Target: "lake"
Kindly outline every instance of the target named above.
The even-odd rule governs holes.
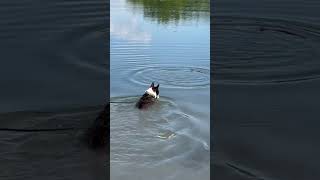
[[[110,120],[110,176],[112,180],[133,179],[139,180],[200,179],[210,179],[210,42],[210,27],[209,0],[196,1],[188,0],[167,1],[149,0],[110,0],[110,7]],[[151,108],[145,111],[141,111],[135,108],[135,104],[153,81],[160,84],[160,97],[158,102]]]
[[[75,1],[53,0],[33,1],[29,0],[15,1],[5,1],[0,2],[0,41],[1,55],[0,78],[1,85],[0,92],[0,155],[1,159],[0,168],[0,179],[36,179],[76,179],[93,180],[104,179],[108,176],[106,151],[96,152],[89,148],[83,139],[87,128],[91,126],[98,113],[103,109],[102,105],[106,103],[108,95],[107,82],[108,69],[106,65],[109,50],[108,41],[108,2],[97,0],[91,1],[79,0]],[[12,130],[3,130],[7,128]]]
[[[212,63],[211,72],[213,73],[212,114],[213,135],[211,139],[213,147],[212,164],[213,174],[210,175],[215,179],[235,179],[239,180],[260,179],[277,179],[286,180],[319,179],[320,175],[318,170],[320,161],[318,153],[320,149],[320,144],[318,140],[320,124],[319,120],[320,60],[320,30],[319,1],[285,0],[278,1],[274,0],[265,1],[243,0],[215,0],[211,9],[213,13],[212,20]]]

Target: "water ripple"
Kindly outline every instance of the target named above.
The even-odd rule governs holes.
[[[318,26],[293,21],[273,19],[224,16],[217,16],[214,21],[214,43],[213,53],[215,57],[212,61],[212,66],[215,83],[220,84],[254,84],[298,82],[302,81],[320,79],[319,43],[320,37],[320,27]]]
[[[157,83],[161,84],[161,87],[170,88],[179,88],[188,89],[208,87],[210,79],[210,70],[205,68],[199,67],[182,67],[170,65],[170,66],[163,65],[159,66],[144,67],[131,72],[130,76],[130,81],[138,84],[145,85],[149,85],[152,80],[153,82],[156,78]]]
[[[159,102],[147,111],[141,111],[135,108],[134,104],[138,99],[140,97],[118,97],[111,99],[110,113],[111,117],[110,132],[111,162],[124,163],[131,163],[140,165],[157,166],[163,163],[180,159],[189,159],[188,156],[192,156],[200,151],[204,153],[210,153],[204,146],[204,141],[193,136],[191,132],[193,126],[192,123],[191,116],[186,116],[171,99],[164,97],[160,98]],[[199,164],[192,164],[193,167],[197,167]]]

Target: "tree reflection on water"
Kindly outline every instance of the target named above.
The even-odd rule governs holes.
[[[144,17],[152,20],[162,24],[167,24],[172,22],[177,23],[182,21],[186,21],[195,20],[197,21],[201,19],[205,20],[209,20],[210,14],[210,0],[126,0],[132,6],[134,10],[143,10]]]

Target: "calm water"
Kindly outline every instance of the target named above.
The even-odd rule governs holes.
[[[110,9],[111,13],[110,26],[111,49],[110,47],[111,105],[110,110],[111,122],[110,126],[111,132],[111,180],[131,179],[142,180],[191,179],[209,179],[210,175],[209,169],[210,153],[210,88],[209,84],[210,78],[210,40],[209,36],[210,32],[209,1],[205,0],[198,1],[186,0],[173,1],[111,0]],[[160,101],[148,111],[140,111],[134,107],[135,103],[153,81],[160,84]]]
[[[217,179],[235,179],[239,180],[256,179],[298,180],[305,179],[319,179],[319,156],[320,144],[318,140],[320,123],[319,124],[320,58],[320,30],[319,1],[313,0],[304,1],[300,0],[263,1],[245,0],[216,0],[213,4],[212,55],[213,91],[213,138],[211,138],[213,146],[213,171],[212,178]]]
[[[105,56],[108,54],[107,37],[107,6],[105,1],[70,1],[66,2],[62,0],[35,2],[25,0],[17,2],[6,1],[1,2],[1,37],[0,47],[2,50],[2,57],[3,65],[0,66],[0,79],[2,86],[0,93],[1,104],[0,105],[0,112],[9,112],[23,110],[37,110],[69,107],[99,105],[105,102],[107,69]]]
[[[89,149],[82,139],[85,131],[92,123],[96,117],[107,97],[106,81],[107,71],[106,63],[108,50],[107,18],[108,14],[107,1],[94,0],[90,1],[81,0],[69,1],[62,0],[38,1],[25,0],[15,1],[0,1],[0,43],[1,55],[0,78],[1,87],[0,92],[0,128],[39,129],[50,129],[73,128],[65,131],[32,131],[26,132],[0,131],[0,179],[56,179],[83,179],[88,180],[107,179],[107,157],[105,152],[96,152]]]

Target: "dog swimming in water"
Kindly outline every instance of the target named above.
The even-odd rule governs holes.
[[[148,89],[147,89],[143,95],[136,104],[136,107],[139,109],[146,109],[156,102],[156,101],[159,97],[159,84],[156,86],[154,86],[154,82],[152,82],[152,83]]]
[[[93,148],[94,149],[101,149],[105,148],[108,143],[110,143],[110,129],[109,131],[110,123],[110,104],[106,104],[108,105],[105,105],[103,110],[99,113],[96,119],[94,120],[92,125],[88,129],[86,134],[86,138],[88,142],[89,147]]]

